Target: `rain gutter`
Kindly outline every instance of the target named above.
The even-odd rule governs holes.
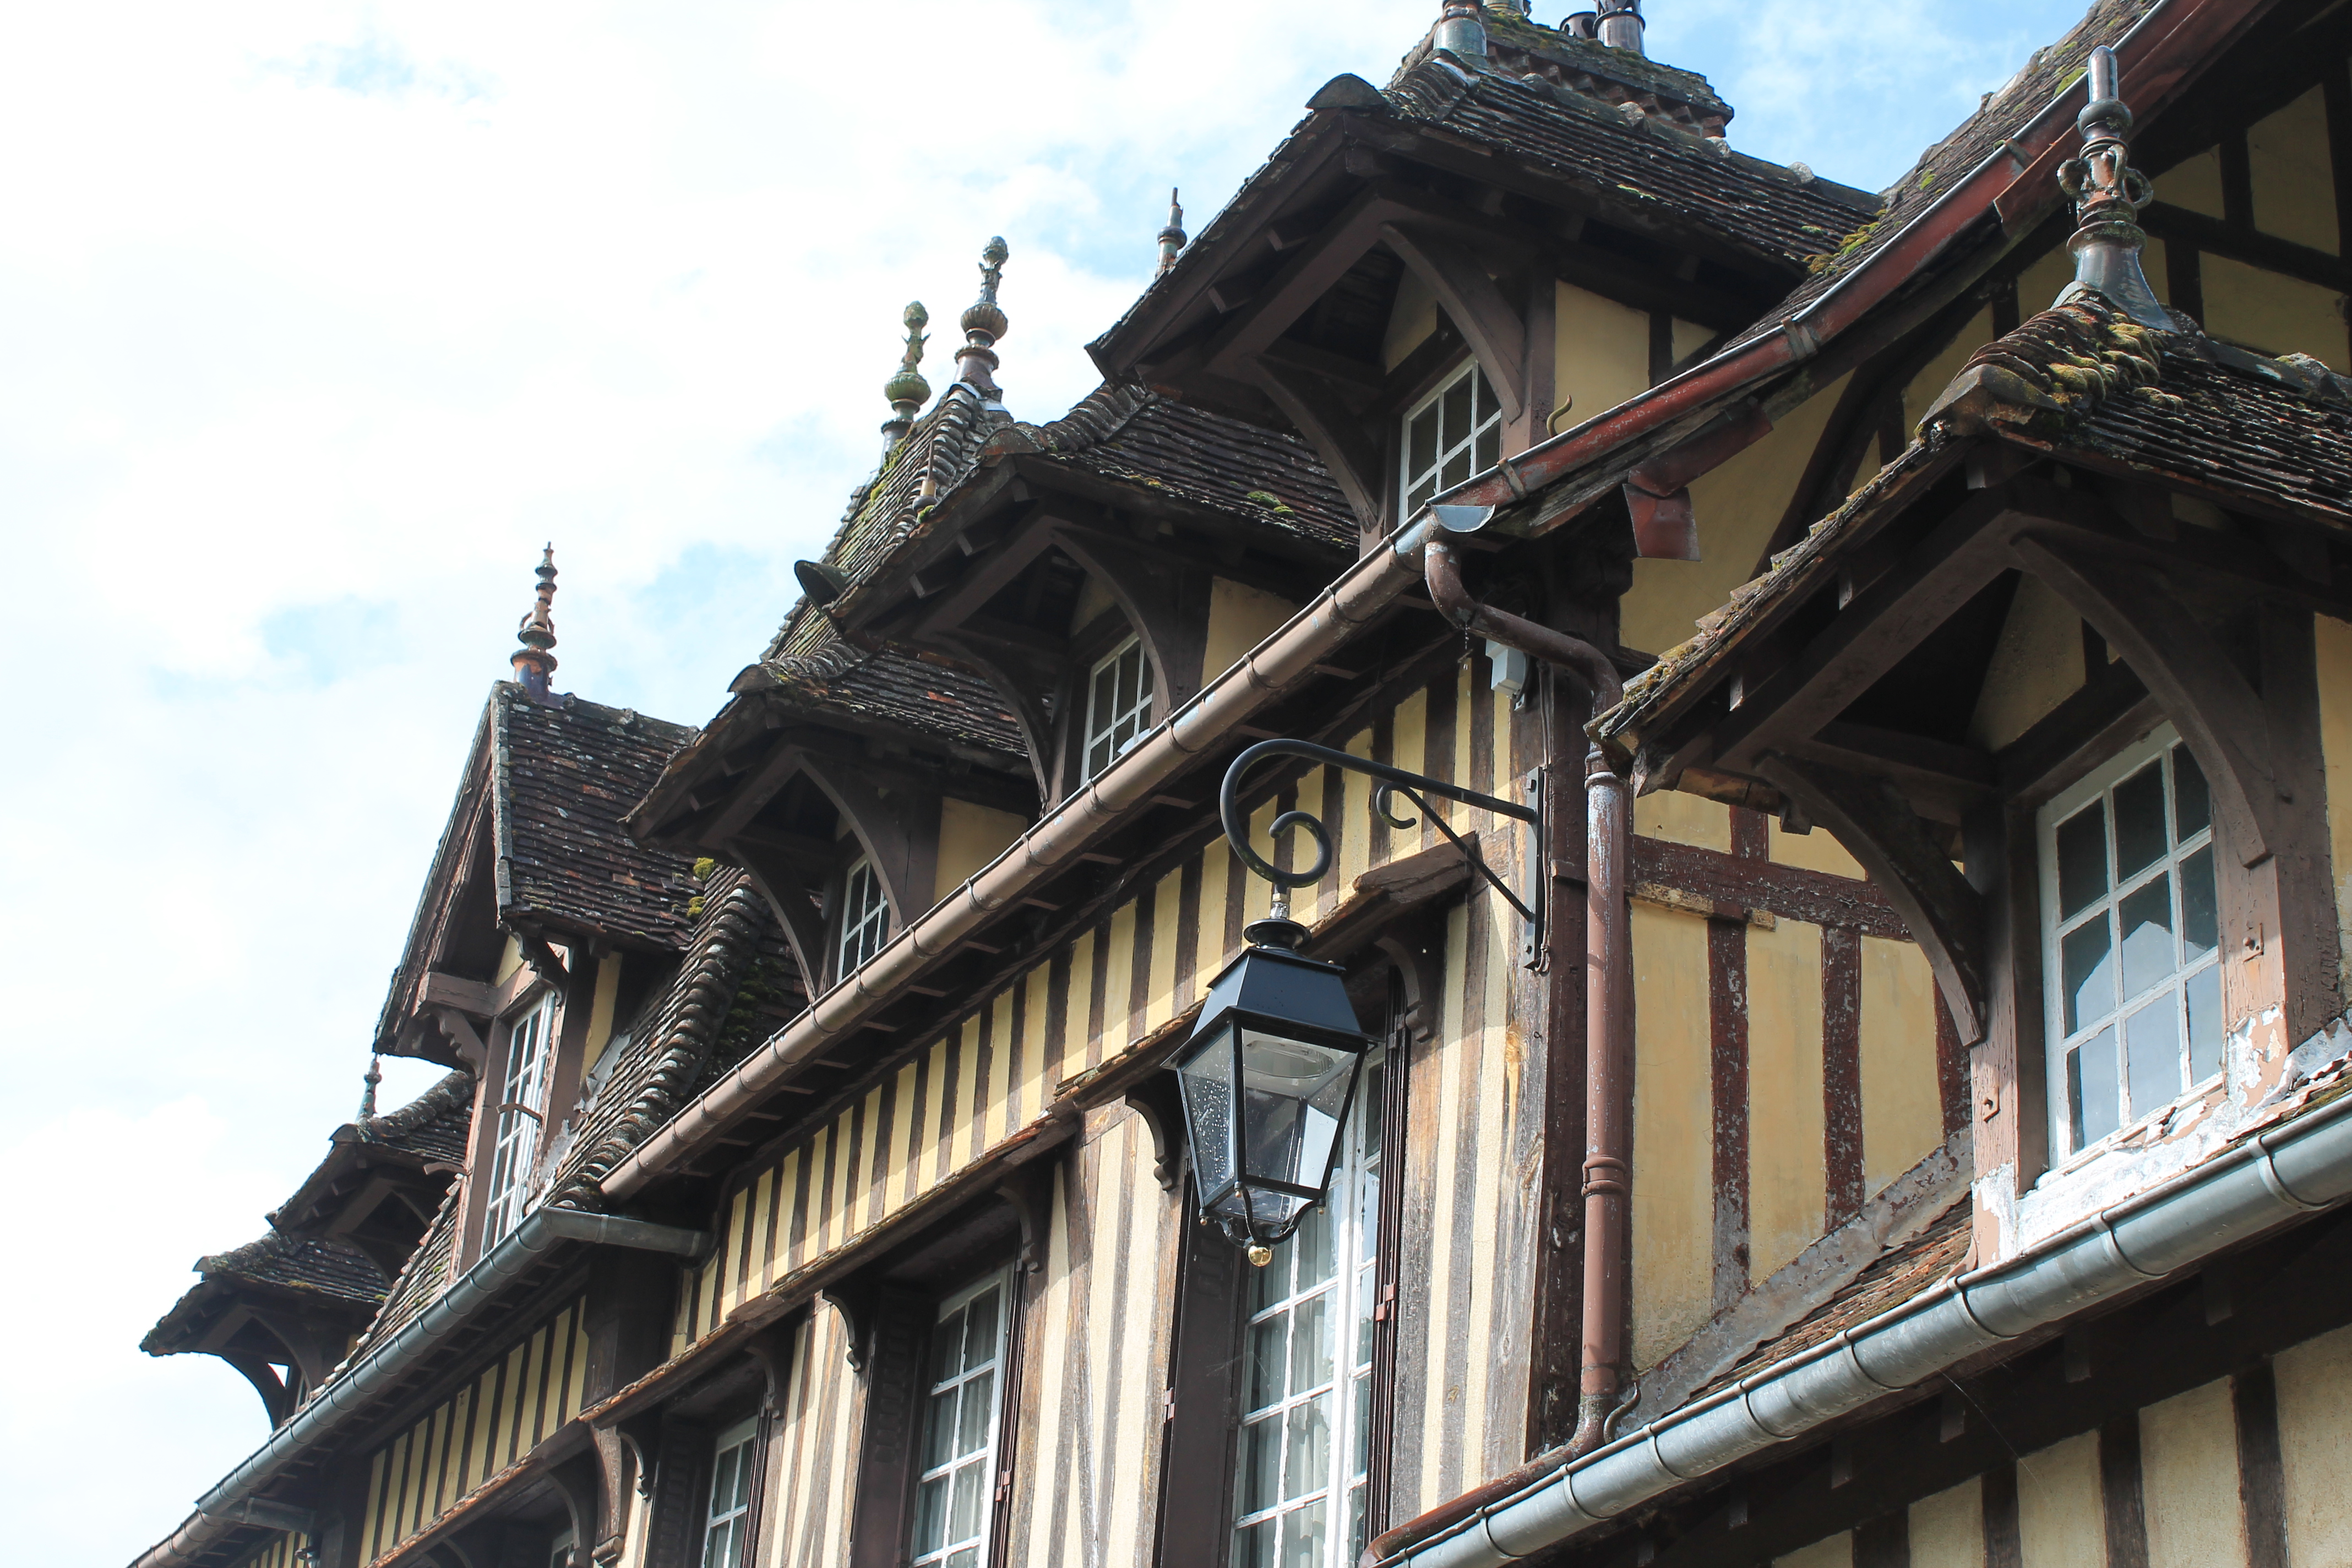
[[[1970,1357],[2063,1322],[2352,1194],[2352,1096],[2263,1133],[2195,1171],[2101,1211],[2018,1258],[1946,1281],[1916,1299],[1475,1509],[1408,1545],[1374,1542],[1362,1568],[1490,1568],[1557,1547],[1674,1490],[1936,1375]]]
[[[133,1568],[186,1568],[236,1527],[260,1525],[277,1529],[295,1528],[286,1506],[252,1495],[341,1423],[388,1390],[482,1310],[515,1279],[543,1261],[560,1245],[575,1242],[699,1258],[710,1240],[701,1232],[635,1219],[544,1205],[529,1213],[519,1226],[414,1319],[357,1361],[269,1436],[263,1445],[197,1500],[196,1510],[177,1530],[138,1559]]]

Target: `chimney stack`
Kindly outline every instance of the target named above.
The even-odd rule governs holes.
[[[1599,40],[1609,47],[1625,49],[1636,55],[1643,54],[1643,20],[1639,10],[1639,0],[1600,0],[1597,25]]]

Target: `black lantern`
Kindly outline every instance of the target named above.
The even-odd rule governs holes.
[[[1343,970],[1295,951],[1307,930],[1287,919],[1284,900],[1276,900],[1275,917],[1248,927],[1249,946],[1213,982],[1192,1038],[1171,1064],[1181,1084],[1199,1200],[1204,1219],[1215,1221],[1261,1265],[1310,1207],[1323,1201],[1350,1108],[1361,1061],[1370,1044],[1346,994]]]

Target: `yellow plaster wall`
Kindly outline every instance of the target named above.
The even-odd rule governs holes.
[[[606,953],[599,963],[583,1054],[583,1071],[593,1071],[612,1039],[618,989],[624,961],[620,952]]]
[[[2328,153],[2329,138],[2322,88],[2315,87],[2251,128],[2247,136],[2254,223],[2261,231],[2331,254],[2339,253],[2339,236]]]
[[[1202,675],[1203,685],[1222,674],[1288,620],[1296,612],[1297,606],[1274,595],[1221,577],[1213,580]]]
[[[1107,611],[1117,606],[1117,600],[1105,584],[1090,572],[1085,574],[1071,618],[1069,631],[1075,633],[1087,626]]]
[[[1407,268],[1400,280],[1384,339],[1382,354],[1384,370],[1391,372],[1435,331],[1438,308],[1434,294],[1417,273]]]
[[[1634,800],[1632,823],[1637,835],[1697,846],[1727,853],[1731,850],[1729,808],[1712,800],[1671,790],[1660,790]]]
[[[2338,373],[2347,370],[2347,335],[2343,296],[2324,288],[2209,254],[2200,262],[2206,327],[2213,335],[2273,356],[2299,352],[2318,359]]]
[[[1649,314],[1561,281],[1556,288],[1555,405],[1573,400],[1570,412],[1554,419],[1554,429],[1564,429],[1602,413],[1648,388]]]
[[[2144,1504],[2151,1568],[2199,1568],[2248,1561],[2229,1382],[2224,1378],[2147,1408],[2139,1417]]]
[[[2018,1502],[2022,1568],[2100,1568],[2106,1563],[2104,1516],[2095,1432],[2089,1432],[2021,1458],[2017,1466]]]
[[[2225,216],[2219,149],[2210,148],[2186,160],[2155,179],[2157,200],[2218,219]]]
[[[1857,879],[1866,879],[1864,871],[1833,835],[1818,826],[1806,834],[1789,834],[1776,818],[1769,824],[1769,858],[1775,862]]]
[[[2352,965],[2352,625],[2325,616],[2315,617],[2316,666],[2330,842],[2342,950],[2347,965]]]
[[[1912,1504],[1907,1513],[1911,1568],[1982,1568],[1985,1563],[1981,1482],[1973,1478],[1958,1486]]]
[[[1990,306],[1972,318],[1952,341],[1907,384],[1903,395],[1904,420],[1906,430],[1913,429],[1975,351],[1994,337]],[[2024,304],[2021,297],[2021,310],[2028,314],[2042,307]]]
[[[2280,1445],[2284,1478],[2289,1557],[2296,1564],[2352,1563],[2352,1328],[2345,1328],[2297,1345],[2274,1359]]]
[[[1715,329],[1676,318],[1671,322],[1671,342],[1675,364],[1679,365],[1702,348],[1717,335]]]
[[[1852,1568],[1853,1562],[1853,1540],[1850,1532],[1831,1538],[1774,1560],[1774,1568]]]
[[[493,986],[501,986],[522,967],[523,960],[518,939],[509,934],[505,940],[492,981]]]
[[[1783,918],[1771,931],[1750,927],[1747,932],[1749,1064],[1749,1183],[1751,1280],[1761,1280],[1783,1266],[1822,1234],[1825,1217],[1824,1125],[1820,927]]]
[[[1943,1142],[1941,1102],[1937,1067],[1935,995],[1932,973],[1918,948],[1910,943],[1864,936],[1861,943],[1859,1035],[1865,1190],[1874,1195]]]
[[[1637,902],[1631,905],[1636,1018],[1634,1160],[1640,1176],[1633,1190],[1634,1364],[1645,1368],[1684,1342],[1711,1312],[1713,1257],[1712,1134],[1706,922],[1698,918]]]
[[[1972,743],[1995,752],[2015,741],[2085,681],[2081,617],[2050,587],[2031,574],[2022,576],[1992,656],[1969,729]]]
[[[1690,486],[1704,559],[1699,562],[1635,560],[1631,587],[1621,603],[1621,637],[1628,646],[1658,654],[1691,637],[1697,618],[1725,604],[1735,587],[1750,578],[1788,505],[1845,383],[1842,377],[1785,417],[1769,434]]]
[[[950,796],[941,798],[933,900],[944,897],[992,860],[1027,827],[1026,821],[1014,815]]]

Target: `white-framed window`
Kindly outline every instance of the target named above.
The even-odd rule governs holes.
[[[1473,361],[1446,384],[1410,408],[1402,421],[1401,493],[1404,500],[1402,515],[1408,519],[1434,496],[1494,466],[1499,459],[1501,416],[1498,401],[1482,369]]]
[[[1007,1337],[1007,1276],[1002,1269],[958,1291],[943,1302],[931,1338],[927,1374],[927,1404],[919,1454],[910,1552],[910,1568],[987,1568],[1003,1368]]]
[[[743,1568],[749,1558],[746,1537],[750,1528],[751,1498],[756,1453],[754,1421],[748,1419],[719,1433],[715,1444],[710,1485],[708,1496],[700,1568]]]
[[[2197,763],[2168,724],[2042,807],[2038,827],[2053,1151],[2059,1160],[2074,1156],[2217,1077],[2222,1069],[2217,890],[2210,789]]]
[[[558,1532],[550,1545],[549,1568],[579,1568],[574,1562],[575,1537],[572,1530],[566,1529]]]
[[[513,1229],[531,1205],[533,1169],[545,1115],[545,1097],[556,1007],[555,993],[549,991],[510,1026],[496,1110],[495,1131],[482,1244],[485,1251]]]
[[[1264,1268],[1250,1270],[1241,1390],[1233,1568],[1351,1568],[1364,1551],[1373,1403],[1371,1381],[1385,1089],[1385,1052],[1369,1058],[1326,1203],[1309,1212]]]
[[[1154,686],[1153,669],[1138,638],[1132,637],[1094,666],[1089,675],[1082,781],[1098,775],[1150,729]]]
[[[887,899],[870,858],[861,858],[851,867],[844,879],[841,916],[837,935],[835,980],[845,978],[870,959],[884,944],[888,934],[889,910]]]

